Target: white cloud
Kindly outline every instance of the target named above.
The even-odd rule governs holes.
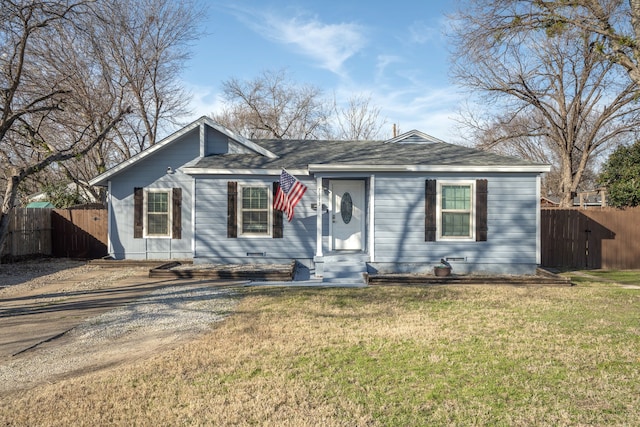
[[[191,111],[191,116],[194,119],[204,116],[208,116],[212,113],[220,112],[222,108],[222,101],[218,92],[212,86],[197,86],[183,81],[183,85],[192,96],[191,101],[189,104],[189,108]]]
[[[448,142],[458,142],[460,138],[456,123],[453,119],[457,114],[458,107],[461,101],[461,95],[455,88],[448,86],[444,87],[430,88],[422,86],[418,87],[414,86],[394,89],[381,88],[372,92],[372,103],[380,107],[382,116],[386,118],[389,129],[395,123],[401,133],[416,129]]]
[[[385,71],[389,65],[396,63],[400,63],[404,61],[400,56],[394,55],[379,55],[377,58],[376,68],[377,72],[377,77],[380,78],[384,75]]]
[[[297,51],[306,56],[311,58],[321,67],[340,75],[344,62],[360,51],[367,43],[364,27],[354,23],[341,23],[331,24],[322,22],[316,18],[306,18],[302,16],[284,17],[271,12],[253,12],[236,10],[236,16],[255,32],[270,40],[281,44],[294,46]]]
[[[295,45],[306,55],[315,59],[323,67],[339,75],[343,63],[363,48],[366,42],[360,28],[355,24],[344,23],[338,24],[326,24],[316,21],[300,22],[299,19],[294,18],[287,21],[272,21],[274,31],[271,33],[271,37],[283,43]]]
[[[409,27],[410,41],[417,44],[424,44],[439,37],[439,30],[435,28],[428,26],[425,22],[421,21],[414,21]]]

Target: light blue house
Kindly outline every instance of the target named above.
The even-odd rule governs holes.
[[[193,259],[194,263],[287,263],[295,260],[317,277],[328,277],[335,263],[355,263],[377,272],[427,272],[443,258],[452,264],[455,272],[533,274],[540,259],[540,178],[549,166],[446,143],[416,130],[386,141],[337,141],[249,140],[215,123],[205,116],[96,178],[90,184],[108,188],[109,230],[108,253],[116,259]],[[291,222],[271,205],[282,167],[309,188],[295,209]]]

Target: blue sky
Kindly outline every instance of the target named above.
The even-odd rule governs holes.
[[[452,12],[455,2],[450,0],[406,1],[402,0],[361,2],[328,0],[318,1],[285,1],[273,0],[220,1],[206,1],[208,15],[204,23],[205,34],[193,47],[194,54],[183,75],[186,86],[193,94],[193,119],[211,113],[220,107],[219,99],[222,82],[231,78],[246,80],[255,78],[264,70],[286,69],[295,81],[302,84],[311,84],[321,88],[326,96],[335,96],[339,102],[355,94],[371,95],[373,103],[381,108],[381,115],[388,121],[385,130],[390,138],[393,122],[402,132],[417,129],[441,139],[456,142],[455,130],[458,125],[453,119],[462,100],[461,92],[450,83],[448,76],[449,61],[446,38],[443,33],[446,22],[445,14]]]

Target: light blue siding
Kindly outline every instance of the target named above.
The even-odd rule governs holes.
[[[193,178],[178,169],[199,156],[199,130],[195,129],[168,145],[141,160],[132,167],[114,176],[111,180],[111,216],[110,243],[110,255],[117,259],[192,259],[192,242],[193,238],[191,216],[191,208],[193,204]],[[134,220],[133,216],[134,208],[133,191],[135,187],[161,189],[182,188],[182,228],[181,239],[159,238],[133,238]],[[167,174],[167,167],[171,167],[173,173]]]
[[[428,271],[442,258],[460,258],[464,261],[452,261],[454,273],[480,272],[533,273],[536,267],[537,247],[536,235],[537,219],[537,187],[535,174],[522,174],[460,175],[440,174],[431,176],[376,176],[375,187],[375,258],[374,269],[385,271]],[[425,179],[447,180],[460,179],[469,180],[488,179],[488,238],[486,242],[440,241],[424,242],[425,194]]]
[[[243,176],[198,176],[196,184],[196,221],[195,263],[278,263],[289,262],[294,259],[308,265],[314,256],[316,237],[316,212],[310,207],[315,201],[315,180],[298,177],[308,188],[305,194],[295,209],[295,215],[291,222],[284,218],[283,238],[261,237],[244,237],[240,235],[236,238],[227,238],[227,182],[232,181],[237,182],[241,185],[266,185],[271,191],[273,183],[278,180],[278,176],[241,175]]]
[[[535,272],[537,251],[536,239],[537,199],[535,174],[450,175],[442,174],[430,176],[421,175],[377,174],[375,181],[375,225],[375,262],[371,263],[372,267],[383,271],[428,271],[442,258],[461,258],[463,261],[451,261],[457,273],[479,272],[531,273]],[[290,224],[285,219],[283,239],[247,237],[227,238],[227,181],[234,181],[244,184],[258,184],[270,187],[276,176],[198,176],[196,186],[196,262],[250,263],[269,262],[283,262],[295,259],[311,266],[316,244],[316,211],[310,208],[315,201],[315,179],[301,178],[309,189],[296,209],[296,216]],[[449,180],[460,179],[469,180],[488,179],[488,242],[424,241],[425,195],[425,179]],[[323,253],[329,253],[329,225],[330,213],[323,213]],[[329,180],[324,179],[323,184],[328,186]],[[367,191],[372,191],[368,182]]]
[[[229,141],[227,136],[207,126],[204,126],[205,138],[205,156],[216,154],[221,154],[226,153],[230,150],[228,150]]]

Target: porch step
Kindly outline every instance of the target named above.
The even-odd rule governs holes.
[[[367,267],[366,260],[360,257],[352,258],[335,258],[331,257],[324,260],[323,283],[366,284],[365,273],[367,273]]]

